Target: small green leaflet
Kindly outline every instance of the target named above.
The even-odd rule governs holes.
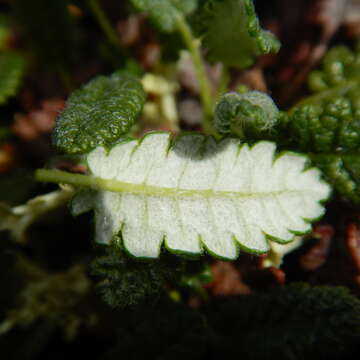
[[[318,202],[327,199],[330,193],[330,187],[320,180],[320,172],[316,169],[303,169],[308,158],[294,153],[284,153],[274,159],[275,143],[262,141],[250,148],[234,139],[225,139],[218,143],[212,138],[199,134],[183,135],[174,140],[169,133],[150,133],[141,140],[133,140],[116,145],[108,152],[100,146],[86,156],[92,176],[113,185],[113,191],[98,191],[93,200],[87,200],[95,209],[96,241],[100,243],[110,243],[115,236],[121,235],[126,250],[135,257],[148,258],[158,258],[163,243],[170,251],[191,254],[199,254],[206,250],[215,256],[231,260],[238,256],[238,247],[253,253],[263,253],[269,250],[268,240],[286,243],[292,240],[295,233],[306,233],[311,227],[308,221],[319,218],[325,210]],[[89,205],[76,205],[76,198],[74,208],[88,210]],[[84,201],[88,196],[80,197],[78,201]]]
[[[143,11],[149,14],[150,17],[161,30],[166,32],[170,32],[175,30],[176,26],[176,20],[178,15],[186,15],[190,13],[196,9],[197,5],[197,0],[131,0],[134,5],[139,11]]]
[[[54,142],[57,147],[65,152],[72,154],[83,153],[89,152],[97,146],[109,146],[127,133],[141,112],[146,96],[140,81],[131,75],[114,73],[112,76],[98,76],[78,90],[72,93],[67,102],[65,110],[59,115],[54,132]]]

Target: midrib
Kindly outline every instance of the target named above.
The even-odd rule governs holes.
[[[70,184],[79,187],[86,187],[98,190],[122,193],[135,194],[146,196],[159,197],[188,198],[263,198],[287,194],[293,194],[298,195],[306,193],[311,194],[311,190],[293,190],[285,189],[280,191],[258,192],[217,191],[209,189],[203,190],[193,190],[177,188],[170,188],[140,184],[136,184],[109,179],[105,179],[93,176],[69,173],[64,171],[40,169],[36,171],[36,178],[41,181]]]
[[[161,197],[188,198],[232,198],[262,198],[280,195],[286,193],[290,194],[291,193],[295,194],[304,193],[304,191],[296,190],[287,190],[263,192],[219,191],[208,189],[201,190],[162,187],[143,184],[136,184],[118,181],[119,180],[112,180],[93,177],[93,179],[99,181],[99,185],[96,189],[113,192],[117,192],[142,195],[146,196]]]

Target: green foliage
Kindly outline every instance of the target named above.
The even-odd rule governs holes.
[[[86,153],[100,145],[109,146],[128,132],[142,109],[145,99],[145,94],[141,84],[137,79],[130,75],[115,73],[110,76],[99,76],[92,80],[81,88],[72,93],[67,102],[66,107],[57,120],[56,126],[54,130],[54,144],[63,151],[72,154]]]
[[[202,314],[182,304],[168,303],[162,303],[156,308],[144,308],[136,312],[123,314],[119,325],[116,346],[107,353],[101,360],[113,360],[123,358],[130,360],[136,360],[145,358],[162,360],[207,359],[209,355],[207,345],[209,337],[209,330],[207,326],[206,320]]]
[[[225,93],[215,107],[215,92],[224,93],[231,77],[228,67],[242,69],[250,66],[258,55],[277,51],[280,45],[275,36],[261,28],[251,0],[131,0],[127,1],[75,0],[15,0],[5,2],[13,7],[15,19],[11,16],[0,17],[0,104],[17,91],[25,68],[25,59],[10,50],[11,45],[31,59],[31,76],[21,99],[2,109],[4,123],[0,130],[0,141],[8,143],[0,150],[0,171],[5,173],[0,182],[0,358],[32,359],[70,356],[79,353],[98,359],[223,359],[265,359],[290,360],[344,358],[360,341],[360,301],[343,288],[317,287],[297,284],[276,288],[268,286],[265,294],[256,290],[282,280],[283,273],[272,269],[261,271],[261,264],[275,263],[292,246],[299,246],[311,226],[325,211],[323,204],[330,192],[330,187],[322,181],[320,171],[309,166],[309,159],[318,166],[341,195],[360,204],[360,52],[341,47],[331,50],[324,59],[322,68],[310,75],[309,84],[313,94],[286,113],[280,112],[271,97],[258,91]],[[71,155],[54,158],[47,141],[54,114],[66,94],[66,87],[59,89],[58,80],[42,69],[58,71],[65,85],[70,77],[76,83],[96,72],[113,71],[126,64],[139,74],[149,71],[142,81],[160,75],[173,80],[179,73],[173,58],[164,60],[165,46],[163,36],[175,47],[187,47],[192,63],[180,64],[178,108],[180,120],[170,129],[177,133],[159,132],[141,137],[153,125],[143,115],[139,124],[135,123],[142,110],[146,96],[140,81],[123,71],[109,76],[98,76],[71,95],[62,114],[57,119],[53,140],[58,149]],[[324,242],[344,226],[344,220],[356,215],[351,207],[331,204],[328,221],[339,214],[340,218],[318,232]],[[24,176],[41,162],[52,168],[36,171],[37,180],[74,185],[39,195],[52,187],[36,187]],[[94,214],[95,240],[107,254],[94,260],[91,279],[86,270],[94,254],[88,233],[90,217],[83,215],[88,210]],[[287,279],[308,277],[297,265],[299,257],[314,251],[310,244],[285,263]],[[142,17],[131,16],[129,4],[146,13],[162,32],[159,36],[148,31]],[[214,79],[202,59],[208,53],[210,61],[223,63],[221,79]],[[173,92],[161,101],[161,111],[169,110],[176,117],[176,103]],[[356,224],[348,228],[348,253],[356,242]],[[214,295],[251,289],[251,295],[220,298]],[[71,70],[77,48],[84,50],[80,68]],[[79,218],[63,217],[63,210],[71,197],[71,212]],[[97,288],[111,308],[105,307],[93,293],[98,278]],[[72,16],[78,20],[81,47],[75,46],[77,35]],[[146,110],[149,119],[159,109],[150,101]],[[241,256],[231,267],[211,258],[235,259]],[[269,252],[268,258],[255,260],[243,252],[258,254]],[[194,126],[204,131],[182,135],[182,129]],[[12,176],[6,171],[25,166],[24,172]],[[12,37],[13,19],[21,31]],[[155,127],[170,130],[160,118]],[[200,24],[187,23],[189,16],[198,10],[193,19]],[[319,277],[326,278],[329,270],[323,267]],[[62,343],[61,329],[71,345]],[[305,153],[279,153],[278,149]],[[352,285],[350,278],[336,280]],[[128,134],[136,132],[136,139],[127,139]],[[196,123],[203,116],[203,124]]]
[[[11,52],[4,52],[0,54],[0,104],[4,104],[8,99],[16,94],[22,82],[26,67],[26,63],[23,57],[17,53]]]
[[[279,111],[271,98],[267,95],[258,91],[253,91],[243,94],[232,92],[223,95],[215,109],[214,120],[214,126],[219,133],[224,134],[234,134],[241,138],[255,139],[263,137],[271,133],[272,129],[277,125],[279,118]]]
[[[186,270],[180,280],[179,284],[186,289],[188,289],[197,294],[206,298],[206,292],[204,289],[204,285],[208,284],[214,280],[213,274],[211,269],[209,265],[205,262],[194,261],[187,264]]]
[[[112,307],[117,308],[138,307],[157,304],[162,298],[167,292],[171,293],[173,288],[173,294],[175,298],[179,298],[180,294],[178,290],[187,294],[194,294],[207,299],[207,295],[204,285],[214,280],[210,266],[206,262],[189,260],[165,253],[156,261],[143,261],[129,257],[125,254],[123,250],[115,240],[110,246],[106,247],[106,254],[97,258],[92,264],[92,272],[99,280],[97,287],[105,302]]]
[[[360,49],[356,49],[355,53],[345,46],[338,46],[329,50],[323,59],[321,69],[312,72],[309,77],[309,86],[313,93],[318,93],[329,90],[328,94],[324,93],[323,92],[322,97],[327,97],[334,93],[341,94],[357,86],[358,79],[357,79],[360,69]]]
[[[190,13],[196,9],[198,0],[131,0],[133,4],[139,11],[143,11],[149,14],[150,17],[159,28],[163,31],[167,32],[171,32],[175,30],[177,25],[177,17],[180,15],[186,15]]]
[[[41,62],[41,66],[64,70],[73,64],[76,51],[76,33],[74,23],[69,13],[67,6],[67,1],[59,0],[34,0],[30,1],[14,0],[11,3],[15,19],[32,53],[35,53]]]
[[[2,14],[0,14],[0,51],[6,49],[7,47],[9,38],[11,33],[9,25],[10,19],[6,16]]]
[[[294,150],[308,153],[315,165],[323,170],[324,175],[340,195],[356,203],[360,202],[360,96],[360,79],[356,77],[360,70],[360,52],[355,53],[345,47],[341,46],[334,48],[327,53],[322,62],[322,69],[311,73],[309,79],[310,88],[315,92],[314,96],[305,99],[292,109],[288,118],[283,118],[283,131],[279,131],[278,134],[285,148],[290,148]]]
[[[250,66],[254,61],[255,57],[261,55],[279,51],[280,43],[272,33],[263,30],[260,26],[252,0],[206,0],[195,15],[194,24],[198,34],[202,36],[204,45],[209,51],[209,59],[215,62],[219,61],[228,66],[243,68]]]
[[[360,301],[349,293],[347,289],[339,287],[313,287],[303,284],[293,284],[267,292],[231,299],[220,300],[209,312],[209,325],[214,329],[215,335],[212,342],[216,353],[222,353],[222,359],[233,359],[233,354],[238,352],[241,359],[277,359],[281,360],[302,359],[323,359],[346,354],[350,346],[358,343],[360,334]]]
[[[97,258],[92,264],[93,274],[99,277],[98,289],[106,303],[113,307],[118,307],[122,308],[142,304],[154,304],[160,297],[164,290],[164,287],[167,281],[180,276],[181,262],[172,258],[170,264],[166,260],[140,262],[126,256],[121,249],[118,244],[114,243],[106,249],[107,255]]]
[[[360,202],[360,178],[359,174],[360,160],[360,154],[359,150],[360,140],[360,107],[358,108],[355,100],[353,102],[350,93],[345,96],[335,96],[330,100],[323,101],[321,105],[304,104],[297,107],[292,114],[288,123],[288,128],[291,135],[289,146],[296,150],[311,153],[311,158],[316,165],[323,170],[324,174],[329,182],[331,182],[339,194],[356,202]]]
[[[349,293],[344,287],[313,287],[302,284],[293,284],[263,293],[229,298],[217,299],[197,311],[178,303],[160,302],[156,308],[143,307],[120,313],[121,320],[118,328],[116,345],[101,360],[110,360],[122,357],[129,359],[137,359],[145,357],[152,359],[206,359],[211,358],[228,360],[236,358],[243,359],[277,359],[282,360],[321,359],[345,356],[359,340],[360,322],[360,301]]]

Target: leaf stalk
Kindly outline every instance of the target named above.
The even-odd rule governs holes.
[[[108,18],[99,3],[98,0],[88,0],[89,7],[97,21],[100,27],[108,40],[113,46],[118,47],[120,46],[118,35],[114,29],[113,28]]]
[[[204,110],[204,120],[203,124],[204,130],[207,134],[215,135],[217,134],[216,130],[212,126],[211,120],[213,109],[212,93],[210,81],[209,81],[206,70],[201,53],[200,46],[200,42],[196,39],[194,37],[190,27],[182,15],[178,14],[177,19],[177,26],[178,30],[182,37],[191,55],[197,78],[199,83],[200,91],[200,95]]]

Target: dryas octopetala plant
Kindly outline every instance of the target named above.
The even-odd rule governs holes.
[[[287,243],[292,241],[295,235],[307,233],[312,229],[310,223],[324,214],[323,203],[330,195],[330,186],[321,179],[321,172],[313,167],[305,154],[288,151],[278,135],[289,121],[289,116],[281,113],[268,95],[256,91],[243,94],[234,92],[226,93],[214,104],[200,49],[200,39],[209,50],[210,60],[223,62],[225,80],[229,66],[242,68],[250,65],[256,55],[278,50],[279,44],[273,35],[262,30],[256,17],[252,1],[243,0],[210,1],[142,0],[133,0],[133,5],[149,14],[151,20],[163,31],[179,31],[191,54],[199,83],[204,113],[203,132],[174,135],[164,132],[152,132],[139,139],[133,139],[129,134],[132,126],[140,115],[146,97],[141,84],[133,75],[117,72],[110,76],[97,77],[71,95],[63,112],[58,118],[54,134],[54,143],[61,150],[70,154],[84,154],[89,172],[85,176],[56,170],[37,170],[37,180],[71,184],[78,190],[70,204],[74,215],[94,210],[97,242],[107,244],[116,242],[123,250],[138,258],[158,258],[162,247],[176,253],[196,255],[206,252],[223,259],[236,259],[240,250],[257,254],[269,251],[269,242]],[[217,26],[227,13],[229,22],[225,28]],[[220,41],[222,38],[245,44],[236,48],[227,41]],[[193,13],[190,23],[186,21],[186,15]]]

